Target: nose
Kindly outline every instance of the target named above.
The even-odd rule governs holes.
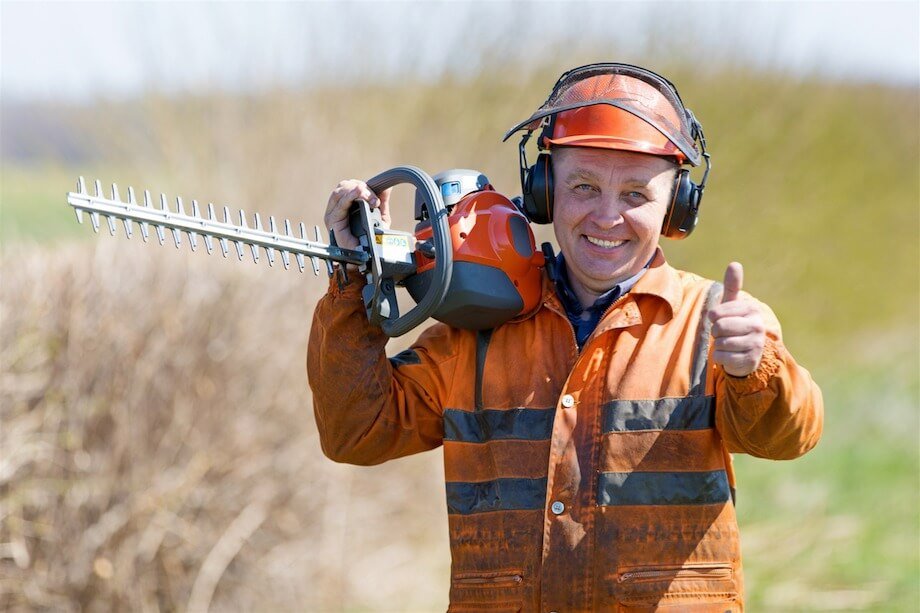
[[[623,204],[616,198],[611,197],[604,198],[602,203],[592,209],[590,219],[598,228],[606,230],[613,228],[623,223]]]

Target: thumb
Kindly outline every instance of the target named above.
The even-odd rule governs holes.
[[[737,262],[731,262],[726,269],[724,277],[724,284],[722,303],[733,301],[738,299],[739,294],[742,289],[743,277],[743,268],[741,264]]]

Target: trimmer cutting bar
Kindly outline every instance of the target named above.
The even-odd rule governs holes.
[[[213,250],[212,237],[217,239],[224,257],[229,254],[228,242],[234,242],[239,259],[243,259],[243,244],[250,245],[253,262],[259,262],[259,247],[265,250],[269,264],[273,266],[276,249],[280,254],[284,268],[290,266],[290,254],[294,255],[301,273],[305,268],[305,256],[311,258],[315,275],[320,270],[315,258],[325,259],[331,268],[331,262],[362,264],[369,260],[368,254],[362,251],[345,249],[319,242],[319,227],[315,228],[315,241],[307,240],[305,224],[299,223],[299,238],[293,234],[290,220],[284,220],[283,232],[279,230],[273,216],[269,218],[268,231],[264,230],[260,215],[255,213],[253,227],[247,226],[246,214],[240,209],[237,224],[231,221],[229,207],[223,207],[223,220],[217,220],[213,204],[209,203],[206,210],[206,216],[202,216],[197,200],[192,200],[192,215],[186,215],[181,197],[176,199],[176,210],[170,209],[165,195],[161,194],[159,208],[153,206],[149,192],[145,190],[142,204],[136,202],[133,188],[128,188],[128,202],[121,202],[117,186],[113,183],[110,199],[104,196],[100,181],[95,181],[95,195],[88,194],[84,179],[80,176],[77,192],[68,192],[68,203],[74,207],[78,221],[82,224],[84,211],[89,214],[94,231],[99,231],[99,214],[106,217],[110,232],[114,235],[116,230],[115,219],[122,220],[127,238],[133,235],[132,222],[138,223],[144,242],[148,239],[150,225],[154,226],[160,244],[165,243],[164,229],[171,230],[176,247],[181,246],[180,232],[185,232],[193,252],[197,247],[199,234],[203,237],[208,254]]]

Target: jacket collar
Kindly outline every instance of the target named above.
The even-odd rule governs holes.
[[[630,293],[635,296],[642,295],[654,296],[666,302],[670,307],[672,316],[679,311],[683,295],[681,282],[677,271],[668,264],[660,247],[659,247],[648,269],[632,289]]]
[[[659,246],[646,272],[620,303],[624,306],[623,315],[615,322],[609,322],[612,313],[607,313],[598,326],[606,328],[612,323],[614,327],[642,323],[635,300],[640,295],[652,296],[665,302],[670,308],[672,317],[679,310],[682,299],[681,283],[677,271],[668,264]],[[554,282],[544,270],[542,289],[542,304],[564,316],[565,310],[556,292]],[[533,316],[539,308],[510,320],[514,322],[524,320]]]

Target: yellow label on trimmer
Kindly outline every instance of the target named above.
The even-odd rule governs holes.
[[[405,249],[409,249],[409,243],[408,238],[404,236],[388,235],[375,235],[376,242],[380,245],[390,247],[396,247]]]

